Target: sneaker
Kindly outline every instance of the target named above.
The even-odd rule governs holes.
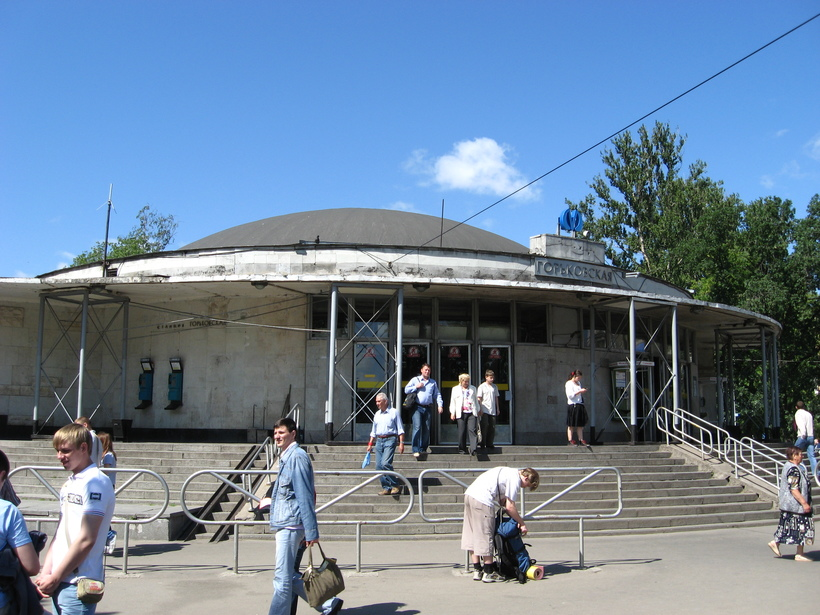
[[[417,460],[420,456],[420,453],[418,452],[414,452],[413,455]]]
[[[384,489],[378,493],[378,495],[383,496],[391,495],[390,494],[391,490],[389,489]]]
[[[578,445],[576,441],[574,440],[572,440],[568,442],[568,446],[576,446]]]
[[[589,445],[584,439],[580,440],[580,444],[583,446],[587,446],[588,447]]]
[[[401,493],[401,489],[398,487],[393,487],[390,491],[390,495],[400,495]]]
[[[473,581],[482,581],[483,573],[481,569],[474,569],[473,577]]]
[[[483,573],[482,582],[487,583],[500,582],[504,580],[499,574],[495,572],[489,573]]]
[[[104,550],[106,554],[110,555],[114,552],[116,545],[117,531],[109,530],[106,540]]]

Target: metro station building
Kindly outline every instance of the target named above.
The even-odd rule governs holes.
[[[767,423],[778,421],[777,347],[780,325],[768,317],[730,306],[695,300],[687,290],[605,264],[603,244],[571,236],[537,234],[528,247],[481,229],[432,216],[387,210],[333,209],[277,216],[227,229],[176,250],[63,269],[33,278],[0,278],[0,411],[11,430],[48,433],[80,415],[91,416],[95,426],[129,429],[132,438],[213,441],[257,441],[282,414],[294,413],[308,442],[367,440],[376,393],[384,390],[395,404],[401,404],[403,386],[427,361],[447,400],[461,373],[469,373],[477,386],[487,368],[495,371],[502,407],[496,441],[501,444],[559,444],[566,441],[564,384],[572,370],[581,369],[594,439],[608,443],[655,439],[655,408],[678,407],[722,425],[733,421],[732,356],[737,347],[759,348]],[[454,444],[457,431],[447,412],[433,422],[433,444]]]

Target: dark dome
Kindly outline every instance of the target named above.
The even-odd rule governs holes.
[[[444,219],[443,228],[445,232],[440,244],[439,236],[442,229],[442,220],[434,216],[383,209],[342,208],[286,214],[240,225],[218,232],[182,247],[181,250],[197,250],[295,245],[301,241],[314,242],[318,236],[320,242],[327,243],[413,247],[437,247],[510,253],[529,253],[525,246],[496,234],[471,226]]]

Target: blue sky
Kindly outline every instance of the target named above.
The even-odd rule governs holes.
[[[819,12],[817,0],[625,1],[301,1],[74,1],[6,0],[0,6],[0,276],[32,276],[58,269],[103,238],[109,183],[114,185],[111,238],[128,233],[143,205],[178,220],[174,249],[228,227],[284,213],[339,207],[395,208],[439,216],[443,198],[446,217],[462,221]],[[820,186],[820,21],[816,20],[646,120],[666,122],[688,136],[684,162],[706,161],[709,175],[746,201],[770,195],[793,200],[799,216]],[[586,183],[602,171],[601,146],[470,222],[527,245],[531,235],[554,231],[566,197],[578,201],[590,191]]]

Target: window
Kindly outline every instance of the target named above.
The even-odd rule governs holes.
[[[386,338],[389,334],[389,327],[392,299],[383,297],[357,297],[352,300],[354,311],[354,335],[361,338]]]
[[[595,316],[594,331],[590,322],[591,318],[590,314],[590,310],[582,310],[583,332],[583,348],[591,348],[591,336],[594,332],[595,348],[603,349],[607,349],[607,312],[595,311]]]
[[[546,344],[548,340],[547,335],[547,310],[545,305],[540,304],[516,303],[516,319],[517,341],[520,343],[531,343]]]
[[[432,299],[405,299],[404,303],[403,318],[403,337],[406,339],[428,339],[432,337]]]
[[[580,344],[580,333],[578,313],[578,309],[558,306],[552,306],[551,335],[551,341],[552,345],[562,347],[578,347]]]
[[[479,339],[483,341],[503,341],[507,342],[511,340],[510,304],[506,302],[500,302],[478,301],[479,323]]]
[[[439,339],[446,340],[468,340],[472,339],[472,301],[439,300],[438,335]]]
[[[310,328],[312,329],[310,337],[314,339],[327,339],[329,336],[328,330],[330,325],[328,316],[330,300],[329,295],[313,295],[311,298],[311,317]],[[336,336],[343,338],[348,336],[348,326],[347,303],[343,297],[339,296],[337,306],[337,329]]]

